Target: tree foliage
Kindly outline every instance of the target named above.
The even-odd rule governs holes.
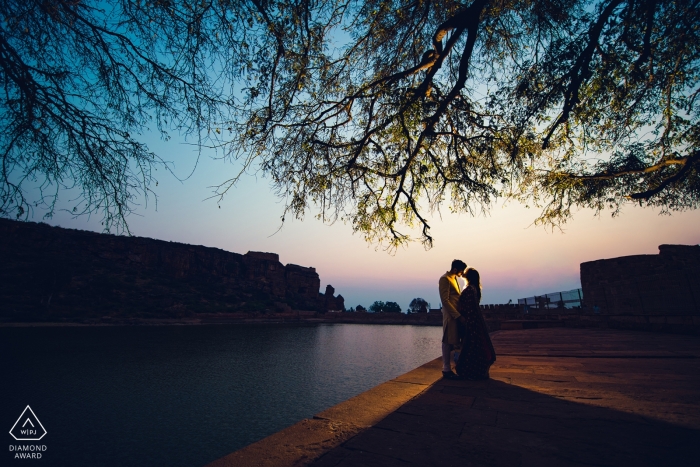
[[[411,313],[428,313],[430,305],[425,299],[419,297],[414,299],[409,303],[408,312]]]
[[[159,125],[192,131],[201,144],[218,146],[225,154],[268,176],[291,216],[302,217],[311,209],[326,221],[346,220],[371,242],[386,242],[391,249],[411,239],[404,227],[419,226],[425,247],[433,245],[427,216],[441,207],[474,214],[488,209],[499,196],[543,207],[538,222],[555,224],[567,221],[576,206],[617,212],[627,201],[670,211],[697,208],[700,197],[700,129],[698,122],[700,11],[698,0],[475,0],[467,2],[418,0],[224,1],[118,1],[110,12],[99,10],[96,3],[74,0],[49,1],[4,1],[0,60],[3,76],[3,167],[27,177],[45,177],[52,186],[71,180],[83,189],[86,206],[122,216],[134,190],[149,191],[152,164],[159,160],[132,136],[154,119]],[[21,186],[4,170],[3,214],[27,204]],[[221,197],[238,181],[236,175],[218,187]]]
[[[389,302],[376,301],[369,307],[369,311],[375,313],[401,313],[401,309],[399,305],[395,302],[387,301]]]
[[[182,2],[156,1],[6,0],[0,4],[0,215],[24,217],[32,207],[43,206],[53,213],[60,190],[78,189],[72,212],[76,215],[98,213],[103,216],[106,229],[127,227],[125,218],[139,202],[153,194],[154,171],[161,168],[167,171],[170,167],[141,141],[140,133],[156,128],[166,140],[172,131],[190,134],[203,144],[213,124],[226,117],[231,98],[230,80],[238,76],[244,64],[221,58],[235,56],[241,49],[241,19],[229,23],[228,18],[237,14],[233,5],[210,4],[205,8]]]

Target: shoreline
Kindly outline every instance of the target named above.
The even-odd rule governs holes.
[[[103,327],[126,326],[192,326],[215,325],[270,325],[366,324],[429,326],[442,326],[442,313],[418,313],[414,314],[392,313],[358,313],[336,312],[319,313],[308,311],[291,311],[278,313],[200,313],[194,316],[175,318],[121,318],[106,316],[99,318],[77,319],[58,321],[0,321],[0,328],[39,327]],[[551,310],[545,313],[535,313],[523,314],[519,309],[485,305],[482,310],[489,331],[549,328],[554,327],[579,328],[603,328],[684,335],[700,335],[700,317],[691,315],[663,315],[623,314],[619,315],[583,313],[569,310]]]
[[[417,398],[442,378],[440,356],[410,371],[378,385],[349,399],[324,410],[310,418],[304,419],[282,430],[205,465],[205,467],[233,467],[244,466],[287,467],[307,465],[343,443],[374,426],[406,403]]]
[[[660,458],[670,465],[696,465],[699,457],[693,442],[700,426],[697,377],[700,342],[697,337],[669,335],[607,329],[556,329],[490,332],[498,355],[487,381],[442,380],[440,357],[300,422],[209,463],[204,467],[236,467],[246,465],[262,467],[320,467],[366,465],[460,465],[470,462],[492,465],[608,465],[600,460],[613,458],[615,465],[657,465]]]
[[[231,324],[253,325],[258,324],[330,324],[336,323],[349,324],[377,324],[442,326],[442,314],[363,314],[356,316],[352,313],[327,313],[323,314],[310,312],[294,312],[268,315],[231,314],[227,316],[217,315],[205,315],[194,318],[139,318],[117,319],[108,318],[64,321],[8,322],[0,322],[0,327],[91,327],[124,326],[189,326]]]

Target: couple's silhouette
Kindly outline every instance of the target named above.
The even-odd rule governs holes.
[[[443,377],[449,379],[467,379],[471,380],[488,379],[490,366],[495,361],[496,357],[479,304],[481,299],[481,287],[479,273],[475,268],[467,268],[467,264],[460,260],[454,260],[451,265],[451,269],[441,276],[439,282],[439,291],[442,304],[443,324],[442,350],[443,366]],[[452,352],[459,348],[459,356],[456,362],[456,374],[452,370]],[[460,290],[458,277],[464,277],[467,281],[467,286],[464,290]]]

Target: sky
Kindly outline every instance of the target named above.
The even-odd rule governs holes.
[[[486,217],[451,214],[445,205],[442,215],[429,217],[435,245],[427,252],[418,241],[392,255],[373,245],[368,245],[360,235],[353,235],[351,226],[340,223],[325,225],[310,212],[303,221],[290,219],[279,229],[284,205],[274,194],[267,180],[252,175],[246,177],[218,204],[212,197],[212,187],[235,175],[237,171],[233,164],[212,158],[217,154],[204,151],[191,177],[182,182],[162,171],[158,172],[157,209],[152,200],[128,219],[132,235],[218,248],[233,252],[261,251],[278,253],[282,263],[315,267],[320,277],[322,292],[329,283],[343,296],[347,307],[361,305],[367,307],[376,300],[398,302],[404,311],[413,297],[423,297],[434,307],[439,306],[437,283],[453,259],[460,259],[480,271],[483,288],[482,303],[505,303],[529,296],[580,288],[579,266],[582,262],[635,254],[657,254],[659,244],[700,244],[700,210],[660,216],[657,210],[628,205],[616,219],[604,212],[597,218],[591,210],[580,210],[561,232],[531,225],[540,212],[536,208],[528,209],[517,203],[497,202]],[[176,136],[165,143],[155,134],[143,134],[143,139],[161,158],[172,161],[177,177],[186,178],[195,167],[196,149]],[[74,218],[67,212],[56,212],[52,218],[44,220],[44,211],[34,210],[29,219],[69,228],[102,231],[100,216]],[[60,206],[70,208],[71,193],[62,193]],[[346,39],[341,33],[336,40],[341,44]]]
[[[529,296],[580,288],[580,262],[638,254],[657,254],[659,244],[700,244],[700,210],[659,216],[658,210],[629,205],[614,219],[607,211],[597,218],[591,210],[580,210],[561,232],[532,225],[539,212],[536,208],[527,209],[520,204],[497,202],[486,217],[452,214],[445,208],[441,216],[429,217],[435,244],[428,252],[417,241],[392,255],[352,233],[352,227],[341,222],[327,225],[316,219],[312,210],[303,221],[288,219],[280,229],[283,204],[273,193],[267,179],[246,175],[218,206],[210,188],[236,174],[236,167],[229,162],[214,159],[215,154],[204,152],[191,177],[182,182],[169,174],[158,172],[157,209],[152,200],[128,218],[130,230],[136,236],[214,247],[233,252],[261,251],[278,253],[281,262],[316,268],[321,280],[321,292],[330,283],[345,299],[346,307],[369,306],[376,300],[397,302],[405,312],[412,298],[423,297],[434,307],[439,307],[438,278],[448,270],[452,259],[460,259],[480,271],[483,289],[482,303],[505,303]],[[193,147],[176,138],[164,142],[146,135],[151,148],[166,160],[173,161],[175,175],[183,179],[193,171],[197,154]],[[36,210],[30,219],[68,228],[102,231],[99,217],[77,217],[58,211],[51,219],[43,220],[44,211]],[[60,199],[66,203],[71,194],[63,193]]]

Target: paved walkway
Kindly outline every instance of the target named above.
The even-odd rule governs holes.
[[[492,380],[479,382],[441,380],[373,426],[325,453],[311,465],[315,467],[354,466],[539,466],[700,466],[700,338],[694,337],[607,330],[554,329],[497,332],[493,337],[498,359],[491,371]],[[436,359],[427,366],[439,372],[439,363]]]

